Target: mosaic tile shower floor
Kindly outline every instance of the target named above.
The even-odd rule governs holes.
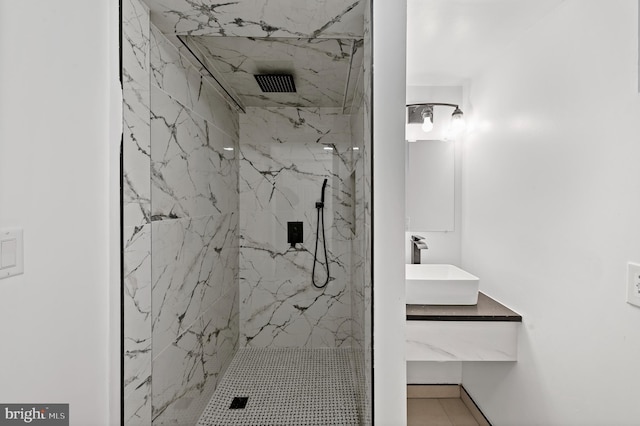
[[[302,349],[280,348],[276,349],[254,348],[243,348],[238,351],[197,424],[199,426],[271,426],[338,425],[342,426],[359,425],[355,384],[353,378],[350,349]],[[234,397],[249,397],[245,409],[229,409]]]

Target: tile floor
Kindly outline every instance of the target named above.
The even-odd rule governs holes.
[[[337,425],[348,426],[360,424],[357,408],[357,391],[352,368],[351,351],[347,349],[288,349],[243,348],[238,351],[197,424],[199,426],[256,426],[260,425],[321,426]],[[244,409],[229,409],[234,397],[249,397]]]
[[[407,413],[409,426],[425,425],[432,426],[491,426],[464,388],[460,385],[407,385]]]
[[[479,424],[475,419],[467,407],[460,398],[407,398],[408,426],[479,426]]]

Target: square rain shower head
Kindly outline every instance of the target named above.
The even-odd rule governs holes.
[[[291,93],[296,92],[293,76],[290,74],[256,74],[254,76],[260,88],[264,92],[268,92]]]

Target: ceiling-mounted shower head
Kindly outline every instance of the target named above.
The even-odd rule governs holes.
[[[297,91],[296,90],[292,74],[256,74],[254,76],[260,88],[264,92],[293,93]]]

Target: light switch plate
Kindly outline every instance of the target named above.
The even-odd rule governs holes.
[[[23,252],[23,229],[2,229],[0,232],[0,279],[6,278],[21,274],[24,272]]]
[[[640,264],[630,262],[628,263],[627,278],[627,303],[640,307]]]

